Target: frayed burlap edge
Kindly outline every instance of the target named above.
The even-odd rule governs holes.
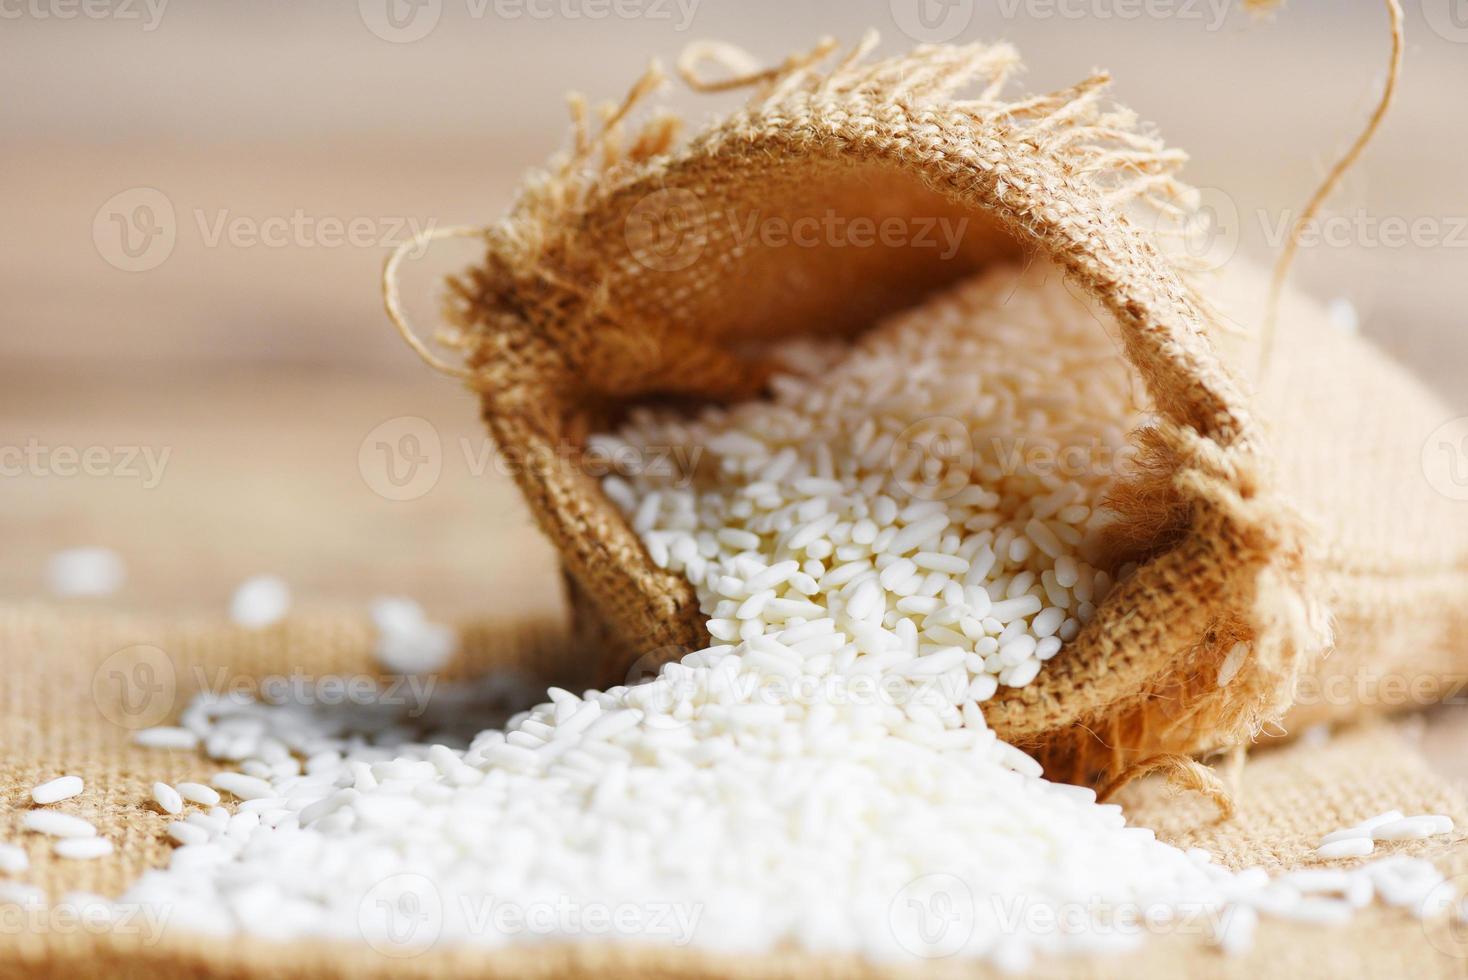
[[[1116,778],[1135,766],[1245,743],[1289,708],[1291,680],[1329,642],[1324,613],[1311,587],[1305,533],[1291,508],[1270,491],[1267,451],[1245,396],[1203,337],[1210,310],[1131,213],[1185,213],[1192,194],[1174,176],[1184,158],[1144,130],[1129,111],[1104,105],[1105,74],[1051,94],[1005,101],[1000,95],[1019,60],[1008,46],[921,47],[907,55],[866,64],[870,37],[826,73],[814,65],[834,49],[829,41],[770,70],[711,84],[695,78],[692,60],[728,52],[700,47],[682,67],[701,88],[760,87],[756,99],[683,146],[676,146],[677,121],[662,114],[627,139],[621,121],[659,82],[656,70],[641,78],[594,139],[578,109],[573,151],[529,179],[510,217],[485,230],[486,262],[454,281],[453,316],[469,382],[481,395],[486,423],[501,448],[518,456],[517,478],[541,525],[562,551],[580,618],[604,646],[608,680],[650,649],[662,660],[707,641],[690,585],[653,565],[634,534],[591,478],[556,450],[584,439],[603,402],[624,402],[668,388],[733,399],[757,392],[764,374],[676,321],[624,315],[622,291],[648,282],[619,230],[631,209],[651,192],[695,185],[696,177],[755,158],[791,161],[855,160],[907,176],[963,208],[993,217],[1025,247],[1051,259],[1116,317],[1126,357],[1144,382],[1160,421],[1143,432],[1143,476],[1118,489],[1119,541],[1142,563],[1035,683],[986,707],[998,733],[1039,753],[1054,778]],[[1224,798],[1223,788],[1212,775],[1182,762],[1169,766]],[[1245,652],[1228,684],[1219,684],[1225,661],[1243,643]],[[677,364],[651,389],[646,363]],[[954,93],[976,83],[978,98],[958,99]]]

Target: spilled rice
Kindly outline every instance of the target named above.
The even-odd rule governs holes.
[[[716,640],[640,684],[578,694],[555,688],[502,728],[451,730],[482,718],[479,687],[441,689],[427,705],[268,703],[214,694],[197,697],[174,727],[139,733],[142,745],[202,748],[232,766],[205,785],[153,788],[177,845],[168,868],[146,874],[117,902],[170,911],[170,928],[278,939],[321,937],[364,942],[393,954],[442,944],[611,939],[749,953],[790,946],[887,960],[960,955],[1021,969],[1038,956],[1133,948],[1154,931],[1195,931],[1230,954],[1249,950],[1259,916],[1338,923],[1377,898],[1423,915],[1444,879],[1428,862],[1396,855],[1350,869],[1318,868],[1272,878],[1261,869],[1225,870],[1203,852],[1164,845],[1086,789],[1045,781],[1036,762],[986,728],[982,705],[1001,688],[1027,685],[1087,622],[1114,582],[1097,545],[1105,490],[1115,478],[1139,411],[1118,358],[1091,313],[1056,283],[1018,288],[1013,272],[995,272],[871,333],[847,352],[791,347],[801,370],[777,382],[772,399],[686,418],[640,412],[606,446],[702,448],[694,473],[633,471],[606,481],[657,562],[694,583]],[[1448,818],[1390,813],[1324,839],[1320,857],[1364,853],[1365,843],[1450,832]],[[412,607],[387,602],[376,609],[386,660],[438,661],[453,642],[436,634],[427,655],[404,656],[402,637],[431,628]],[[101,855],[93,827],[41,818],[31,829],[59,836],[74,858]]]

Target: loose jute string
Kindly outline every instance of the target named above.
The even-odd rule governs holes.
[[[454,226],[422,230],[397,246],[384,262],[380,285],[386,314],[404,341],[423,362],[440,373],[464,380],[479,378],[478,373],[461,365],[451,363],[438,356],[416,331],[403,308],[398,277],[401,264],[410,253],[424,249],[434,241],[450,238],[485,238],[490,232],[489,226]],[[600,146],[609,148],[619,125],[633,109],[662,84],[666,77],[655,59],[633,85],[621,103],[605,110],[599,137],[592,137],[588,121],[588,107],[584,97],[576,93],[568,94],[568,103],[573,125],[574,143],[563,169],[569,171],[584,164],[587,158]]]
[[[1126,768],[1097,792],[1097,799],[1103,802],[1112,798],[1124,787],[1140,777],[1160,773],[1166,776],[1170,785],[1182,791],[1191,791],[1207,797],[1217,806],[1220,820],[1228,820],[1235,812],[1233,793],[1212,768],[1187,756],[1175,753],[1164,753],[1144,759]]]
[[[1326,200],[1336,189],[1347,172],[1356,164],[1376,135],[1394,100],[1402,69],[1404,50],[1403,10],[1398,0],[1385,0],[1390,20],[1391,52],[1387,77],[1380,97],[1364,128],[1343,156],[1335,163],[1309,200],[1292,226],[1289,237],[1273,271],[1265,317],[1261,332],[1258,368],[1261,379],[1271,359],[1278,312],[1284,286],[1298,250],[1302,231],[1317,215]],[[1275,7],[1280,0],[1253,0],[1249,6],[1262,9]]]
[[[1301,235],[1377,135],[1395,99],[1404,59],[1404,14],[1399,0],[1385,0],[1390,22],[1391,52],[1385,86],[1366,124],[1344,155],[1332,166],[1295,221],[1273,271],[1260,338],[1258,370],[1261,377],[1271,361],[1279,309],[1285,285],[1299,249]],[[757,85],[774,86],[827,58],[839,45],[832,37],[823,37],[808,51],[794,53],[778,65],[762,69],[749,53],[732,44],[710,41],[687,44],[677,62],[677,73],[692,90],[703,93],[718,93]],[[419,232],[395,249],[384,265],[381,286],[387,315],[410,348],[430,367],[449,376],[465,379],[475,376],[472,371],[439,358],[415,332],[402,308],[396,272],[408,253],[445,237],[482,237],[487,229],[471,225]],[[600,142],[608,141],[619,123],[666,79],[655,61],[621,101],[602,121],[602,141],[590,138],[586,99],[575,93],[568,97],[576,141],[566,167],[582,164]],[[877,32],[869,30],[841,63],[846,64],[867,55],[878,44]],[[729,70],[730,77],[709,80],[698,73],[699,65],[709,60]],[[1273,10],[1283,0],[1244,0],[1250,10]]]
[[[826,35],[809,51],[793,53],[779,65],[766,69],[760,69],[756,60],[749,53],[734,45],[722,42],[708,41],[693,42],[685,47],[677,62],[678,73],[690,88],[701,93],[716,93],[762,84],[775,84],[784,78],[820,62],[838,47],[838,41]],[[703,61],[713,61],[731,72],[730,77],[716,80],[705,79],[697,71]],[[875,32],[869,31],[852,56],[858,58],[876,44]]]
[[[414,330],[403,309],[397,275],[400,265],[410,252],[424,248],[434,241],[449,238],[483,238],[486,229],[479,226],[453,226],[444,228],[433,228],[417,232],[411,238],[397,246],[385,261],[381,281],[383,301],[388,316],[407,345],[428,365],[441,373],[463,379],[474,378],[474,372],[464,366],[453,364],[440,358]]]

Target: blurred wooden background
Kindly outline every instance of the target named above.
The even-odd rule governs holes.
[[[1096,66],[1114,70],[1117,95],[1195,157],[1187,175],[1222,203],[1240,254],[1269,258],[1269,231],[1287,219],[1364,118],[1379,89],[1388,46],[1381,3],[1292,2],[1273,22],[1258,22],[1220,0],[938,0],[784,2],[769,0],[367,0],[337,3],[30,0],[6,6],[0,24],[0,208],[9,232],[0,239],[0,446],[32,446],[49,461],[0,477],[0,588],[13,597],[40,596],[45,555],[72,544],[114,545],[133,572],[117,603],[145,607],[221,609],[235,583],[252,572],[279,572],[303,596],[357,601],[386,590],[414,594],[443,616],[556,606],[553,563],[503,476],[486,464],[473,401],[419,365],[392,335],[380,310],[376,281],[386,246],[415,226],[486,222],[502,212],[519,173],[563,143],[565,89],[616,99],[652,55],[669,62],[693,38],[729,38],[771,64],[826,32],[849,42],[874,25],[887,51],[909,46],[925,22],[962,40],[1013,39],[1030,64],[1021,84],[1036,90],[1073,83]],[[1463,283],[1468,280],[1468,10],[1460,0],[1409,0],[1409,58],[1399,108],[1330,211],[1362,231],[1302,255],[1297,278],[1321,297],[1350,300],[1368,334],[1431,379],[1461,410],[1468,338],[1460,328]],[[412,432],[379,424],[405,415],[426,418],[439,442],[439,476],[396,501],[377,491],[363,445],[414,446]],[[64,476],[54,464],[57,447],[112,452],[114,473]],[[136,445],[170,453],[157,487],[122,473],[120,451]],[[412,272],[416,283],[469,257],[446,244]],[[674,86],[667,99],[699,118],[734,100],[692,96]],[[172,212],[173,246],[165,257],[142,236],[164,219],[157,195]],[[1372,230],[1417,221],[1416,243],[1390,245]]]

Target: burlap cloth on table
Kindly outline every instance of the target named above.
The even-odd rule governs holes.
[[[205,779],[220,768],[196,753],[141,749],[129,744],[126,726],[173,719],[201,676],[237,683],[269,676],[370,672],[371,627],[348,614],[304,614],[256,634],[207,620],[188,621],[68,611],[45,606],[0,607],[0,710],[0,840],[18,842],[28,849],[33,867],[18,879],[44,888],[53,899],[74,888],[115,896],[144,870],[165,864],[170,847],[163,833],[168,819],[147,804],[152,780]],[[492,952],[436,949],[412,958],[389,958],[357,945],[229,940],[147,939],[146,934],[103,936],[68,931],[64,923],[12,916],[15,906],[0,907],[0,977],[194,977],[694,977],[763,977],[876,976],[884,971],[847,959],[793,955],[739,957],[626,946],[547,946]],[[1373,728],[1346,734],[1319,748],[1305,743],[1257,754],[1246,770],[1237,816],[1215,825],[1210,804],[1148,781],[1132,786],[1123,797],[1135,822],[1180,845],[1206,847],[1231,866],[1262,865],[1273,870],[1311,863],[1310,852],[1321,834],[1388,808],[1448,813],[1468,827],[1468,804],[1457,790],[1429,771],[1414,749],[1389,730]],[[1190,938],[1164,937],[1126,956],[1041,963],[1039,976],[1415,977],[1464,976],[1468,943],[1442,925],[1427,928],[1397,911],[1372,907],[1343,929],[1263,923],[1252,955],[1229,960]],[[63,772],[82,776],[87,791],[57,808],[89,818],[118,846],[115,855],[92,862],[52,860],[44,839],[19,829],[31,785]],[[503,667],[570,669],[562,634],[549,624],[503,622],[466,629],[465,651],[447,677]],[[1428,856],[1448,875],[1468,873],[1468,847],[1455,840],[1383,847]],[[920,963],[921,975],[988,975],[983,968],[941,961]],[[893,967],[886,973],[918,973],[915,968]]]
[[[851,332],[995,261],[1050,260],[1115,320],[1121,349],[1157,410],[1157,424],[1141,436],[1144,466],[1117,490],[1115,555],[1142,563],[1030,686],[1002,692],[985,710],[996,732],[1037,753],[1051,773],[1076,778],[1129,774],[1157,762],[1222,797],[1216,778],[1184,757],[1250,742],[1298,703],[1302,717],[1348,716],[1443,696],[1468,629],[1468,519],[1424,478],[1418,455],[1429,434],[1452,413],[1365,343],[1330,330],[1319,307],[1293,299],[1280,317],[1279,339],[1258,399],[1251,394],[1249,353],[1224,357],[1214,342],[1260,326],[1228,284],[1184,274],[1157,234],[1193,203],[1175,175],[1184,158],[1104,96],[1103,74],[1056,92],[1027,96],[1007,91],[1019,58],[1007,45],[930,46],[873,62],[868,41],[843,57],[830,42],[768,70],[736,74],[745,57],[720,46],[695,47],[683,67],[692,84],[707,89],[754,87],[751,102],[682,143],[666,115],[624,134],[619,121],[654,87],[652,75],[638,83],[598,138],[578,125],[571,152],[528,178],[507,218],[483,230],[485,260],[456,280],[450,310],[469,375],[496,443],[522,461],[514,473],[540,524],[561,552],[586,648],[610,683],[652,650],[666,658],[708,642],[691,584],[657,567],[592,475],[576,465],[576,447],[630,403],[671,395],[740,398],[759,390],[768,368],[750,349],[797,331]],[[738,229],[826,217],[875,221],[964,220],[962,242],[949,256],[915,246],[856,248],[739,236]],[[1412,685],[1414,695],[1380,696],[1349,681],[1363,671]],[[1321,669],[1329,686],[1312,689],[1334,615],[1338,648]],[[707,82],[696,74],[711,55],[737,76]],[[1242,643],[1248,652],[1226,685],[1219,682],[1228,654]]]

